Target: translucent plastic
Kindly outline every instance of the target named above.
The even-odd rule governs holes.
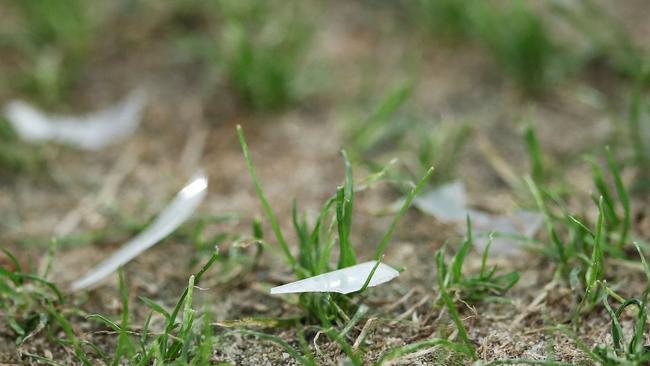
[[[271,289],[271,294],[301,293],[308,292],[332,292],[346,294],[361,290],[377,261],[370,261],[364,263],[322,274],[280,286]],[[387,282],[397,277],[399,272],[386,264],[380,263],[372,277],[368,286],[373,287]]]
[[[460,234],[466,233],[466,218],[468,214],[472,222],[472,228],[474,235],[474,244],[480,249],[485,248],[489,240],[487,234],[492,233],[520,236],[528,238],[534,236],[539,230],[543,223],[543,216],[537,212],[521,210],[506,214],[494,214],[470,208],[466,203],[464,184],[459,181],[453,181],[435,189],[422,194],[414,200],[414,205],[423,212],[430,215],[442,222],[457,224]],[[521,247],[516,239],[495,236],[490,251],[499,255],[515,255],[521,252]]]
[[[96,112],[80,116],[59,116],[49,115],[22,101],[10,101],[5,107],[4,112],[5,116],[22,139],[28,142],[38,142],[53,141],[86,150],[97,150],[123,140],[133,134],[140,122],[145,103],[145,98],[143,90],[136,90],[118,103],[112,106]]]
[[[189,218],[205,197],[207,193],[208,180],[203,172],[199,172],[192,178],[176,196],[172,202],[163,210],[151,225],[135,237],[126,243],[116,252],[70,286],[72,290],[80,290],[94,285],[101,281],[122,266],[170,234]]]

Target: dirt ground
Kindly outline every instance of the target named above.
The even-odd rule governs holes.
[[[368,16],[366,3],[340,1],[329,4],[320,19],[310,57],[330,66],[331,91],[289,111],[261,115],[244,112],[225,94],[202,95],[199,76],[193,65],[178,64],[169,56],[168,44],[155,37],[155,19],[128,26],[143,29],[145,41],[137,39],[128,54],[114,54],[110,42],[122,42],[120,34],[108,38],[93,59],[84,86],[76,90],[70,105],[79,110],[102,106],[120,97],[135,83],[146,86],[150,97],[141,127],[129,141],[94,154],[61,147],[45,146],[48,171],[0,180],[0,243],[26,262],[40,263],[51,236],[62,235],[50,280],[64,287],[122,244],[129,237],[160,210],[196,169],[204,169],[209,177],[209,193],[197,215],[237,214],[237,219],[208,224],[209,233],[249,233],[253,218],[263,216],[237,140],[235,125],[242,124],[267,196],[288,233],[291,224],[291,198],[295,195],[302,209],[314,214],[343,178],[343,164],[338,151],[344,146],[342,131],[350,101],[369,87],[377,97],[394,82],[409,75],[405,65],[419,54],[419,74],[411,104],[423,115],[470,122],[474,130],[458,163],[457,175],[466,183],[471,203],[494,212],[505,212],[517,206],[511,187],[490,163],[480,141],[488,141],[518,175],[529,171],[519,120],[532,106],[515,87],[495,74],[495,66],[476,46],[437,44],[400,32],[405,20],[395,18],[391,5],[381,4]],[[576,297],[564,283],[553,281],[553,265],[533,254],[515,258],[492,258],[502,269],[518,269],[522,277],[503,303],[482,302],[459,308],[482,361],[510,358],[542,359],[551,354],[559,361],[590,364],[568,337],[544,330],[549,324],[567,323]],[[366,362],[374,362],[385,349],[425,339],[447,327],[445,311],[433,306],[435,276],[434,253],[444,242],[455,244],[461,239],[452,227],[411,209],[402,221],[386,253],[385,262],[406,269],[396,280],[371,290],[366,303],[371,306],[372,329],[366,343]],[[617,118],[625,109],[624,86],[612,76],[584,75],[535,100],[533,109],[541,145],[559,171],[569,172],[578,210],[590,207],[591,177],[582,156],[603,146],[621,128]],[[213,268],[198,292],[217,322],[253,316],[290,316],[301,311],[284,298],[267,294],[269,285],[292,279],[290,271],[276,254],[265,252],[259,268],[223,282],[218,267]],[[131,262],[125,269],[136,324],[141,324],[148,313],[138,297],[143,295],[171,307],[202,259],[188,239],[173,236]],[[369,259],[391,217],[379,214],[399,197],[387,183],[358,195],[353,236],[360,258]],[[214,352],[214,360],[242,365],[297,365],[280,347],[245,336],[228,337]],[[102,286],[85,294],[70,297],[85,312],[118,316],[120,309],[116,274]],[[580,334],[589,346],[611,342],[607,314],[601,309],[585,317]],[[646,35],[650,10],[642,1],[625,1],[616,11],[635,35]],[[78,314],[74,326],[78,333],[109,351],[117,337]],[[645,284],[643,272],[613,264],[608,272],[626,287],[620,289],[623,294],[639,294]],[[53,357],[66,365],[72,358],[67,349],[37,336],[22,346],[22,351]],[[305,328],[320,363],[336,365],[343,356],[341,350],[323,336],[315,340],[316,328]],[[434,347],[405,357],[399,364],[418,365],[458,363],[443,350]],[[36,363],[17,354],[10,330],[4,324],[0,329],[0,363]],[[604,105],[588,104],[580,95],[587,88],[609,102]],[[265,329],[295,343],[295,328]],[[469,268],[478,268],[480,254],[472,252]],[[647,37],[638,36],[641,45],[650,46]],[[631,318],[623,320],[626,327],[631,327]],[[352,332],[357,335],[365,321]],[[365,174],[359,166],[356,177]]]

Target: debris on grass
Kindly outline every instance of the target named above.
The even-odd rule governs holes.
[[[5,116],[22,139],[28,142],[38,143],[50,140],[84,150],[98,150],[123,140],[133,134],[140,122],[145,105],[145,93],[141,89],[136,89],[119,102],[114,105],[95,112],[79,116],[63,116],[49,115],[39,110],[26,102],[15,100],[6,104],[4,112]]]
[[[496,234],[491,245],[493,253],[497,255],[515,255],[521,252],[520,239],[527,239],[535,235],[543,225],[543,216],[537,212],[521,210],[506,214],[498,215],[471,208],[466,204],[464,184],[460,181],[456,180],[416,197],[414,204],[419,210],[445,223],[452,223],[457,225],[459,233],[464,233],[467,229],[465,225],[467,215],[472,218],[473,225],[472,229],[476,235],[474,242],[479,249],[485,249],[490,241],[488,236],[492,231]]]
[[[89,272],[82,278],[72,283],[71,290],[78,291],[96,284],[144,251],[151,247],[171,233],[190,217],[197,207],[203,200],[207,194],[208,178],[203,172],[197,172],[176,196],[174,200],[166,207],[149,227],[128,242],[115,253]]]
[[[465,220],[468,210],[465,201],[465,189],[464,184],[460,181],[456,180],[446,184],[444,184],[433,190],[423,193],[414,199],[414,206],[424,213],[432,216],[444,222],[461,221]]]
[[[369,261],[360,264],[322,274],[280,286],[271,289],[271,294],[301,293],[308,292],[333,292],[347,294],[358,291],[362,289],[368,277],[372,275],[367,287],[373,287],[387,282],[399,276],[399,272],[393,268],[383,263],[379,263],[375,272],[370,274],[377,263],[376,261]]]

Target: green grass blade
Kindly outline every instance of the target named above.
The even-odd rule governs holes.
[[[431,167],[417,185],[411,191],[406,198],[402,206],[391,222],[376,250],[375,256],[374,258],[377,262],[371,271],[360,292],[363,292],[368,286],[377,268],[385,250],[386,246],[390,240],[398,222],[411,204],[413,200],[418,193],[424,186],[433,173],[434,169],[435,168]]]
[[[454,256],[452,260],[451,269],[452,282],[460,282],[462,279],[462,269],[464,262],[466,256],[472,248],[473,244],[471,224],[471,220],[468,214],[466,220],[467,230],[467,234],[459,250]]]
[[[434,169],[432,166],[426,173],[417,185],[410,192],[406,198],[400,209],[393,219],[378,246],[375,253],[374,259],[378,261],[380,260],[385,250],[386,246],[390,240],[398,222],[411,204],[415,197],[424,186],[433,173]]]
[[[158,351],[164,358],[167,354],[167,343],[170,333],[176,326],[175,322],[179,312],[180,312],[181,308],[188,293],[189,289],[185,288],[184,292],[183,292],[169,318],[166,326],[161,337],[159,337]],[[203,275],[213,264],[219,257],[219,253],[214,253],[212,256],[194,277],[195,277],[194,283],[198,284],[200,280]]]
[[[189,347],[193,336],[192,329],[195,317],[195,312],[192,307],[193,303],[193,292],[195,284],[195,278],[192,274],[188,282],[187,291],[187,295],[185,298],[183,309],[183,316],[181,328],[179,335],[183,343],[182,345],[181,358],[182,362],[187,362]]]
[[[625,342],[623,330],[618,318],[615,313],[612,309],[609,303],[607,294],[606,293],[602,301],[604,306],[612,321],[611,328],[612,342],[613,340],[614,350],[618,355],[622,350],[621,344]]]
[[[445,304],[451,317],[457,328],[459,336],[465,347],[467,354],[474,360],[478,359],[477,358],[476,352],[473,344],[469,338],[468,334],[463,324],[457,309],[453,300],[447,291],[444,272],[439,266],[438,277],[437,279],[441,298]]]
[[[587,298],[590,298],[590,301],[594,302],[595,291],[598,285],[598,281],[602,279],[604,274],[604,258],[602,248],[603,225],[604,217],[603,200],[601,195],[598,206],[599,207],[599,211],[594,242],[590,264],[586,274],[587,290]]]
[[[92,365],[88,357],[81,347],[81,343],[75,335],[72,326],[66,318],[54,306],[50,305],[47,309],[49,313],[55,321],[63,330],[69,340],[72,344],[74,349],[75,355],[84,365],[88,366]]]
[[[620,237],[619,240],[619,249],[623,248],[627,239],[631,225],[631,216],[630,199],[620,174],[620,170],[616,161],[613,156],[610,148],[606,147],[608,165],[613,177],[616,190],[623,209],[623,218]]]
[[[284,253],[287,260],[294,271],[299,275],[299,273],[296,269],[297,264],[296,260],[292,254],[282,232],[276,217],[263,191],[260,179],[257,175],[245,138],[242,127],[238,124],[237,129],[240,144],[245,158],[249,173],[254,183],[255,189],[273,229],[275,235],[281,248]]]
[[[169,321],[171,316],[169,312],[162,307],[161,305],[157,304],[154,300],[141,296],[140,299],[143,302],[148,306],[154,311],[164,316],[167,321]]]
[[[540,190],[534,180],[527,176],[524,179],[538,207],[542,213],[547,231],[554,245],[559,259],[562,265],[566,265],[567,260],[564,246],[560,240],[553,226],[553,222]]]
[[[544,181],[545,177],[545,171],[542,158],[541,151],[535,130],[530,123],[527,123],[524,132],[524,136],[528,153],[530,160],[533,180],[539,184],[540,184]]]
[[[119,290],[122,309],[122,317],[119,329],[119,336],[113,360],[112,365],[120,365],[122,356],[128,356],[129,351],[133,349],[128,335],[129,313],[129,305],[128,292],[124,276],[123,267],[118,271],[119,277]]]
[[[605,180],[601,168],[595,161],[591,160],[590,161],[592,168],[592,175],[595,185],[603,200],[604,204],[606,218],[612,228],[619,224],[619,219],[616,213],[616,208],[614,200]]]
[[[493,240],[494,232],[490,232],[488,240],[488,242],[482,256],[481,263],[480,275],[478,276],[481,278],[485,278],[486,271],[487,267],[487,262],[489,254],[489,250],[493,242]]]
[[[338,264],[338,268],[344,268],[356,264],[356,256],[350,239],[350,235],[352,224],[352,218],[354,191],[354,185],[351,164],[344,149],[341,153],[344,160],[345,168],[345,180],[344,185],[337,190],[337,202],[336,206],[337,218],[337,224],[339,236],[340,256]]]

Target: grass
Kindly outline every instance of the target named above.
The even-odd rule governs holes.
[[[402,163],[399,170],[387,172],[388,177],[403,194],[408,193],[409,187],[401,183],[418,180],[432,166],[436,167],[428,186],[444,182],[453,178],[459,157],[471,132],[469,124],[455,121],[429,121],[416,116],[402,113],[412,93],[413,84],[407,82],[401,82],[392,87],[380,99],[367,116],[346,124],[346,145],[350,148],[352,161],[361,163],[373,171],[383,171],[383,160],[389,160],[397,156]]]
[[[577,9],[554,9],[561,19],[574,28],[588,48],[559,40],[544,15],[541,19],[529,1],[509,1],[478,4],[470,1],[420,0],[417,15],[436,36],[455,43],[470,42],[484,50],[507,78],[531,95],[549,91],[568,77],[604,63],[607,70],[634,82],[625,137],[607,140],[614,146],[585,159],[585,166],[591,169],[591,194],[584,194],[585,187],[567,188],[575,176],[550,163],[531,123],[524,124],[524,140],[529,157],[530,173],[521,185],[528,190],[519,204],[536,207],[544,215],[545,231],[530,241],[537,254],[526,258],[536,268],[515,270],[488,266],[489,245],[482,254],[480,268],[471,273],[466,264],[474,245],[470,221],[466,238],[451,256],[446,246],[435,252],[446,233],[422,236],[414,223],[406,222],[415,253],[403,252],[429,264],[434,275],[422,279],[428,299],[412,308],[413,297],[394,307],[378,306],[365,289],[352,295],[314,294],[287,297],[287,303],[296,302],[299,311],[283,318],[234,313],[242,319],[221,319],[222,296],[267,290],[265,267],[259,266],[264,251],[281,256],[297,280],[357,263],[364,255],[381,261],[395,229],[418,191],[453,178],[460,167],[459,156],[472,131],[466,124],[420,116],[410,96],[423,85],[409,80],[387,90],[366,116],[346,125],[346,151],[342,153],[344,179],[314,217],[302,213],[294,198],[290,217],[280,220],[266,198],[241,129],[239,135],[246,162],[273,236],[266,238],[261,220],[253,221],[251,233],[214,231],[227,217],[198,217],[169,238],[187,245],[187,258],[178,258],[174,249],[163,254],[183,264],[204,266],[180,286],[173,298],[143,298],[121,270],[114,300],[97,306],[106,313],[87,314],[85,308],[96,308],[92,300],[111,298],[68,294],[48,276],[54,260],[53,247],[41,271],[27,266],[21,252],[31,238],[17,238],[18,255],[4,251],[0,268],[0,335],[11,343],[11,362],[54,364],[159,364],[200,365],[212,363],[237,339],[247,350],[265,341],[274,344],[300,364],[315,365],[332,358],[340,364],[387,364],[415,362],[561,365],[553,353],[562,346],[558,333],[566,334],[589,362],[606,365],[633,365],[647,363],[650,357],[646,343],[648,288],[635,296],[631,291],[637,281],[634,272],[620,274],[620,267],[643,269],[650,284],[650,272],[641,249],[648,251],[635,205],[643,202],[649,156],[646,60],[625,34],[588,1],[579,1]],[[241,112],[255,111],[264,116],[301,106],[304,96],[299,84],[313,31],[322,25],[303,15],[301,5],[227,0],[211,3],[183,2],[177,31],[186,36],[199,36],[200,59],[220,81],[206,80],[219,94],[242,102]],[[79,1],[59,2],[48,0],[40,2],[9,2],[21,19],[20,34],[0,38],[2,48],[19,52],[19,64],[8,77],[8,91],[59,109],[83,73],[101,29],[97,20],[86,15],[89,6]],[[539,359],[488,359],[500,345],[497,333],[485,339],[473,319],[464,319],[464,302],[478,309],[479,321],[493,315],[492,306],[504,305],[509,314],[549,290],[539,312],[522,327],[544,326],[544,344],[554,349]],[[359,230],[356,213],[357,193],[379,179],[387,179],[407,198],[370,253],[362,250],[352,230]],[[27,146],[2,122],[0,126],[0,184],[45,167],[46,146]],[[59,240],[58,246],[67,247],[126,236],[147,224],[140,219],[124,219],[119,212],[106,215],[117,224],[111,229],[80,232]],[[517,287],[520,272],[544,277],[546,267],[555,271],[551,289]],[[374,42],[363,19],[351,29],[355,46]],[[490,205],[494,198],[487,189],[471,203]],[[375,174],[363,180],[356,176],[356,164],[362,164]],[[162,25],[144,18],[141,26],[156,34]],[[513,329],[506,339],[515,343],[529,334]],[[388,170],[384,163],[395,155],[403,162],[394,170]],[[414,310],[408,318],[395,316],[401,307]],[[607,330],[592,326],[607,316]],[[292,236],[280,226],[292,222]],[[374,318],[382,328],[365,327]],[[48,162],[70,157],[61,153]],[[38,182],[38,189],[48,188],[48,182]],[[511,304],[503,296],[518,296]],[[201,289],[206,283],[219,289]]]
[[[487,262],[489,253],[489,249],[492,243],[492,235],[481,257],[481,263],[480,272],[476,275],[463,274],[463,269],[466,257],[474,247],[470,218],[468,216],[467,221],[467,234],[460,247],[451,259],[449,264],[446,263],[446,251],[444,247],[439,250],[436,254],[439,280],[443,282],[443,286],[447,292],[458,294],[459,298],[472,302],[484,300],[502,300],[501,296],[518,282],[520,274],[516,271],[498,275],[496,266],[488,268]]]
[[[23,70],[17,75],[8,75],[9,78],[17,77],[16,84],[21,85],[22,89],[49,106],[53,106],[62,101],[74,83],[78,81],[80,70],[92,50],[100,20],[92,15],[90,7],[83,1],[75,0],[63,2],[52,0],[34,2],[28,1],[11,1],[10,6],[17,10],[22,18],[23,26],[13,34],[8,42],[10,46],[16,49],[25,59]]]
[[[650,180],[650,176],[647,172],[650,165],[650,127],[650,105],[643,91],[644,86],[650,78],[650,73],[647,68],[640,73],[637,81],[632,89],[629,105],[627,134],[626,139],[630,141],[633,148],[634,158],[634,163],[638,168],[637,177],[635,183],[634,190],[644,190]]]
[[[536,14],[524,1],[513,1],[503,9],[499,9],[490,5],[483,3],[474,7],[474,13],[470,15],[474,20],[477,38],[481,44],[501,67],[506,75],[510,75],[517,85],[526,91],[532,93],[537,93],[545,89],[555,76],[557,65],[554,64],[559,61],[560,54],[554,41],[551,37],[543,19]]]
[[[357,263],[355,250],[350,238],[353,223],[352,219],[355,189],[352,168],[345,151],[342,152],[345,169],[345,179],[343,185],[338,187],[335,194],[324,203],[314,224],[310,226],[306,219],[298,216],[297,203],[293,202],[292,219],[298,242],[298,255],[294,256],[279,225],[278,220],[263,191],[261,183],[254,167],[242,128],[238,125],[237,130],[245,159],[258,196],[274,233],[280,249],[287,263],[296,277],[300,279],[351,266]],[[299,302],[313,320],[319,320],[323,326],[329,326],[337,320],[348,319],[347,310],[354,309],[353,296],[344,295],[302,294]],[[374,259],[380,261],[398,222],[416,195],[433,173],[431,168],[411,191],[400,209],[393,219],[376,248]],[[338,243],[338,258],[335,268],[330,267],[334,253],[333,248]],[[375,267],[366,282],[363,291],[375,271]],[[333,235],[335,227],[337,236]]]
[[[211,310],[198,310],[195,303],[195,291],[204,274],[215,264],[223,267],[240,265],[246,271],[252,270],[263,248],[279,253],[299,279],[357,263],[358,256],[351,238],[356,187],[352,165],[343,151],[344,181],[325,203],[314,222],[299,214],[297,202],[293,201],[291,217],[295,232],[297,255],[293,252],[265,195],[250,154],[242,129],[238,126],[238,134],[247,166],[278,246],[275,250],[265,241],[260,220],[253,221],[252,235],[226,237],[235,242],[225,256],[213,253],[199,272],[189,278],[187,285],[171,310],[151,299],[141,297],[139,303],[150,310],[143,324],[135,327],[126,279],[121,271],[119,289],[120,313],[114,317],[97,314],[87,315],[86,320],[114,334],[113,350],[91,342],[73,326],[79,319],[80,312],[56,286],[47,280],[47,269],[41,274],[27,273],[11,253],[6,253],[15,270],[1,269],[0,294],[4,312],[18,344],[41,332],[51,334],[56,343],[70,350],[79,364],[93,364],[97,359],[107,364],[204,364],[212,361],[214,351],[236,334],[243,335],[250,343],[257,339],[278,345],[301,365],[315,365],[318,361],[303,330],[304,325],[315,327],[340,348],[351,364],[360,365],[367,361],[364,349],[351,346],[351,332],[368,314],[369,308],[362,304],[364,290],[350,295],[328,294],[301,294],[298,301],[305,315],[281,323],[297,331],[297,345],[278,335],[248,329],[257,319],[231,323],[225,331],[215,331]],[[630,230],[629,196],[613,153],[607,148],[604,168],[594,160],[590,160],[598,210],[597,222],[591,223],[588,216],[580,217],[563,211],[566,207],[550,187],[551,181],[542,174],[539,179],[528,178],[526,182],[545,217],[549,237],[553,243],[545,248],[548,257],[558,263],[558,272],[572,288],[584,290],[572,312],[575,329],[579,329],[582,319],[602,305],[611,318],[612,344],[587,349],[569,328],[558,325],[555,329],[571,336],[588,358],[606,365],[631,365],[649,359],[640,339],[645,330],[647,289],[641,298],[624,298],[605,283],[609,258],[630,259],[626,252],[632,234]],[[431,348],[446,352],[459,363],[479,359],[476,342],[466,328],[457,305],[461,299],[475,303],[487,300],[496,300],[518,282],[518,272],[501,273],[494,267],[488,268],[489,244],[482,255],[480,270],[474,275],[464,269],[466,257],[473,247],[472,225],[468,218],[466,239],[448,262],[445,247],[435,253],[437,290],[436,308],[446,311],[456,330],[457,338],[451,339],[442,331],[423,339],[386,349],[377,356],[375,364],[380,365],[397,361],[415,352]],[[414,197],[432,175],[431,169],[411,191],[375,249],[374,259],[381,260],[397,224]],[[221,236],[204,237],[205,227],[215,218],[204,218],[177,235],[191,240],[201,252],[225,239]],[[625,308],[638,308],[632,339],[623,337],[621,318]],[[538,169],[545,171],[541,154],[534,131],[528,131],[529,151],[536,156],[531,161],[540,161]],[[504,359],[490,364],[525,364],[560,365],[564,363],[548,360]],[[42,355],[27,353],[23,357],[50,363],[56,362]],[[257,248],[256,252],[239,252],[248,241]],[[638,250],[649,279],[650,275],[643,254]],[[273,328],[281,324],[276,318],[267,323]],[[610,297],[621,304],[615,309],[611,308]],[[153,319],[162,319],[162,325]]]
[[[546,88],[554,77],[560,52],[543,19],[534,12],[525,1],[507,1],[499,4],[468,1],[426,0],[417,3],[416,9],[427,28],[432,29],[435,35],[448,39],[464,39],[472,41],[481,46],[500,67],[504,74],[508,75],[522,90],[531,93],[537,93]]]
[[[304,60],[311,41],[312,27],[306,18],[305,7],[300,2],[294,1],[289,2],[249,0],[242,1],[221,0],[208,4],[197,2],[182,4],[183,13],[192,14],[196,17],[206,17],[204,29],[199,32],[180,32],[176,40],[182,58],[200,62],[209,78],[204,78],[205,87],[212,91],[225,87],[230,89],[238,102],[247,110],[259,112],[270,112],[284,110],[294,105],[305,97],[301,83]]]
[[[37,146],[31,146],[21,141],[15,132],[7,121],[0,117],[0,166],[4,173],[2,178],[7,179],[18,176],[20,174],[33,174],[46,167],[46,162],[44,158],[42,148]]]
[[[531,95],[539,95],[566,78],[603,60],[609,70],[633,80],[638,77],[647,61],[645,55],[631,42],[630,37],[616,21],[590,0],[578,1],[570,5],[560,2],[550,2],[539,9],[532,6],[533,2],[521,0],[482,2],[438,0],[421,0],[410,5],[422,25],[440,39],[446,40],[472,42],[481,47],[500,67],[503,73],[522,90]],[[566,42],[566,34],[554,30],[559,25],[573,30],[581,41]],[[549,13],[544,16],[539,14],[545,11]]]
[[[284,11],[274,11],[272,16],[270,12],[271,4],[261,1],[221,1],[221,9],[226,20],[222,34],[217,44],[221,64],[232,86],[247,104],[257,110],[273,110],[283,108],[300,98],[295,83],[296,72],[299,68],[308,43],[311,30],[308,24],[301,16],[299,3],[277,3]]]
[[[560,2],[553,2],[551,8],[553,12],[586,41],[585,46],[576,45],[574,58],[577,59],[577,63],[586,66],[601,63],[619,75],[635,80],[642,74],[647,65],[647,57],[641,49],[635,45],[631,37],[627,32],[623,25],[592,0],[582,0],[570,5]]]
[[[542,173],[544,169],[540,151],[534,131],[529,129],[525,135],[529,153],[531,157],[533,175],[537,175],[537,179],[527,177],[525,181],[538,208],[542,212],[550,243],[542,251],[557,263],[557,275],[569,283],[572,289],[582,288],[584,292],[577,304],[573,316],[573,322],[576,327],[580,326],[582,317],[600,304],[605,293],[602,284],[605,279],[607,258],[612,258],[627,261],[631,260],[628,254],[631,244],[631,201],[628,189],[623,182],[619,165],[609,147],[605,148],[607,175],[601,165],[593,158],[586,159],[591,166],[593,183],[595,190],[591,197],[597,209],[597,217],[595,222],[591,222],[589,215],[579,216],[568,211],[568,205],[556,191],[551,187],[547,177]]]
[[[610,366],[637,365],[647,363],[650,358],[650,349],[643,344],[647,330],[647,303],[650,290],[650,272],[645,256],[639,246],[635,244],[647,279],[647,286],[640,297],[626,299],[617,294],[603,281],[598,281],[595,285],[602,289],[602,304],[610,318],[611,323],[610,332],[612,345],[600,344],[591,349],[574,333],[565,327],[558,325],[557,330],[568,335],[589,358],[598,364]],[[621,318],[625,310],[630,307],[636,307],[637,311],[631,338],[627,342],[621,323]],[[609,296],[615,297],[620,304],[614,311],[609,301]]]
[[[345,169],[345,179],[343,185],[338,187],[335,194],[325,202],[315,223],[310,227],[306,219],[299,219],[297,212],[297,206],[294,199],[292,217],[298,243],[298,255],[294,256],[281,229],[275,214],[264,194],[260,180],[255,170],[241,126],[237,126],[237,131],[244,156],[258,196],[274,233],[281,251],[287,263],[297,278],[302,279],[324,273],[333,269],[330,265],[334,253],[333,248],[338,242],[338,260],[334,270],[356,265],[357,261],[354,247],[350,239],[355,189],[352,168],[345,151],[342,152]],[[361,364],[360,359],[334,327],[337,323],[342,326],[350,321],[349,313],[360,309],[354,299],[364,292],[377,267],[376,265],[369,275],[362,289],[353,295],[310,293],[300,294],[300,304],[312,321],[319,322],[328,337],[338,343],[354,364]],[[433,169],[429,170],[417,185],[413,187],[402,206],[391,222],[376,249],[374,257],[378,265],[400,219],[416,195],[431,176]],[[334,227],[338,233],[334,237]]]

